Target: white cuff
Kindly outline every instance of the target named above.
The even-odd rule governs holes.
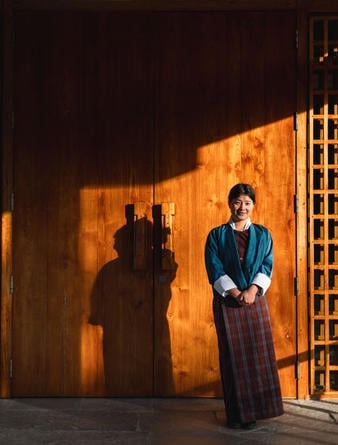
[[[228,294],[228,290],[235,288],[237,288],[236,284],[233,281],[228,275],[223,275],[216,280],[213,285],[214,288],[221,296],[226,297]]]
[[[260,273],[257,273],[253,280],[251,284],[255,284],[261,288],[262,290],[261,295],[264,295],[269,287],[271,283],[271,279],[266,275],[265,274],[258,272]]]

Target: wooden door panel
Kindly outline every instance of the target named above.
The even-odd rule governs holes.
[[[266,39],[265,48],[265,117],[267,124],[265,128],[264,185],[260,190],[258,198],[264,200],[264,222],[271,231],[274,243],[274,269],[272,283],[268,296],[277,360],[282,388],[282,396],[287,397],[296,397],[296,392],[295,368],[296,364],[296,298],[294,294],[295,261],[296,255],[295,237],[296,229],[293,202],[295,190],[295,134],[293,130],[293,115],[292,110],[296,108],[295,100],[296,96],[296,84],[294,60],[296,51],[294,42],[295,28],[294,15],[288,13],[268,14],[265,27],[267,36],[273,35],[274,39]],[[280,57],[276,57],[276,48],[278,48]],[[305,311],[304,307],[298,309]],[[290,36],[286,40],[285,35]]]
[[[155,374],[160,376],[156,383],[157,392],[161,395],[202,396],[220,395],[221,391],[218,364],[218,356],[212,312],[211,290],[205,278],[204,259],[204,244],[208,230],[216,223],[218,215],[225,207],[225,201],[220,198],[220,192],[227,186],[220,181],[221,177],[227,178],[219,169],[217,155],[221,155],[223,146],[216,143],[213,147],[216,153],[212,160],[208,148],[210,143],[222,139],[223,125],[239,124],[235,118],[230,120],[231,112],[224,104],[228,97],[231,103],[236,102],[236,88],[231,98],[230,89],[235,85],[231,82],[238,66],[233,63],[229,66],[230,54],[227,45],[230,39],[230,31],[224,20],[224,15],[194,14],[172,14],[162,16],[159,25],[161,29],[161,50],[159,54],[159,70],[160,74],[158,145],[158,172],[155,195],[157,203],[172,202],[176,205],[173,228],[173,248],[177,265],[176,277],[171,286],[170,300],[161,298],[161,271],[155,284],[158,290],[154,309],[163,314],[163,306],[167,305],[167,321],[169,328],[170,359],[161,346],[161,336],[166,336],[160,325],[155,328],[160,341],[156,345]],[[235,20],[230,28],[233,32],[238,24]],[[172,383],[170,387],[164,379],[163,375]],[[237,153],[231,152],[235,162]]]
[[[163,13],[153,14],[119,13],[21,12],[16,15],[15,136],[14,304],[13,321],[13,395],[97,395],[136,396],[159,395],[212,396],[221,394],[216,338],[211,309],[212,292],[206,278],[203,259],[204,243],[210,229],[228,219],[227,192],[238,181],[253,183],[257,191],[256,221],[264,224],[271,230],[275,243],[275,272],[269,300],[277,354],[284,396],[294,396],[295,321],[293,287],[294,216],[292,207],[294,180],[294,150],[292,120],[295,104],[294,39],[294,13]],[[284,174],[277,177],[276,164]]]
[[[15,96],[16,123],[15,136],[15,192],[16,204],[14,230],[14,270],[15,282],[13,325],[13,395],[150,395],[152,391],[152,269],[148,262],[143,270],[133,270],[130,258],[132,252],[133,220],[126,226],[126,206],[138,202],[145,203],[146,229],[150,226],[152,191],[152,103],[149,99],[152,78],[148,47],[147,17],[73,13],[35,13],[21,12],[15,18],[16,40],[15,53],[16,61]],[[148,236],[147,253],[152,250]]]
[[[177,267],[176,276],[171,286],[170,299],[161,297],[162,275],[158,275],[155,309],[161,313],[166,305],[170,339],[166,339],[167,331],[156,325],[157,337],[170,345],[170,357],[161,347],[162,341],[157,342],[155,351],[156,387],[160,395],[221,396],[216,339],[212,313],[212,293],[206,279],[203,261],[204,245],[209,229],[228,220],[227,194],[231,186],[238,182],[250,183],[257,189],[257,204],[253,220],[266,225],[271,230],[275,243],[275,272],[269,299],[276,350],[284,396],[296,396],[293,363],[295,359],[295,308],[293,291],[294,249],[295,230],[293,209],[294,169],[293,113],[295,108],[295,68],[293,64],[295,56],[294,38],[295,20],[293,13],[218,14],[173,14],[162,15],[160,20],[161,38],[159,57],[159,103],[156,192],[156,203],[171,202],[175,204],[174,229],[174,248]]]

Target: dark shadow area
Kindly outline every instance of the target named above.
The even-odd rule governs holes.
[[[161,396],[174,396],[177,394],[173,378],[171,341],[171,337],[167,317],[169,304],[172,296],[171,285],[175,279],[178,266],[176,261],[174,252],[170,249],[170,238],[172,234],[170,227],[166,226],[163,216],[163,210],[161,205],[154,205],[152,210],[153,218],[153,259],[154,295],[153,293],[154,335],[153,339],[154,345],[154,395]]]
[[[99,172],[94,168],[87,172],[81,187],[97,186],[98,182],[107,186],[124,184],[126,173],[134,184],[153,184],[152,166],[143,162],[155,151],[159,170],[157,179],[161,181],[178,176],[201,166],[197,156],[197,148],[294,116],[296,100],[295,79],[296,72],[294,39],[295,17],[293,12],[219,13],[137,13],[17,11],[14,18],[19,55],[15,62],[18,72],[28,63],[31,68],[32,78],[25,78],[27,88],[32,88],[41,126],[53,124],[44,147],[48,152],[52,147],[50,136],[57,131],[57,139],[71,151],[79,149],[97,154],[99,163],[109,161],[113,169],[104,168]],[[258,137],[246,141],[248,145],[244,147],[243,162],[251,162],[250,146],[260,149],[264,157],[264,138]],[[114,166],[124,165],[129,171],[115,173]],[[18,106],[16,119],[20,122],[22,109]],[[34,114],[25,113],[28,126]],[[101,153],[110,154],[110,159],[102,157]],[[25,94],[18,102],[25,100]],[[30,126],[32,133],[36,127]]]
[[[309,360],[309,354],[306,350],[306,352],[299,353],[297,357],[296,354],[277,360],[278,369],[281,369],[285,367],[291,366],[295,366],[297,358],[300,363],[301,362],[308,362]]]
[[[158,227],[145,218],[135,219],[133,205],[127,205],[126,210],[127,224],[114,233],[114,248],[119,257],[106,263],[98,274],[91,295],[91,313],[88,322],[93,325],[100,325],[103,329],[103,355],[106,395],[151,395],[153,391],[153,376],[155,371],[155,384],[162,385],[169,394],[175,394],[172,376],[171,347],[169,327],[166,315],[171,296],[171,283],[175,278],[177,266],[170,251],[165,248],[167,232],[161,228],[161,220],[153,219],[160,223]],[[153,280],[161,287],[161,293],[155,299]],[[160,266],[153,271],[154,256],[161,256]],[[156,240],[153,246],[152,239]],[[155,346],[154,335],[157,341]],[[156,324],[154,319],[156,313]]]

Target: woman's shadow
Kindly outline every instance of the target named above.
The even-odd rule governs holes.
[[[103,330],[103,338],[102,351],[104,364],[105,396],[149,396],[175,393],[172,374],[172,368],[170,334],[167,318],[167,311],[171,296],[170,284],[175,278],[177,266],[173,259],[173,254],[164,248],[160,255],[172,259],[171,271],[162,271],[160,266],[156,265],[158,253],[153,241],[156,237],[156,233],[151,222],[146,218],[137,219],[129,218],[127,213],[127,224],[114,233],[114,248],[118,254],[117,258],[105,264],[99,272],[95,281],[91,295],[91,312],[88,322],[93,325],[101,325]],[[158,291],[162,295],[155,295]]]

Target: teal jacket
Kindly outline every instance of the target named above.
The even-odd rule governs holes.
[[[212,286],[220,276],[228,275],[236,285],[239,290],[244,290],[248,288],[257,274],[261,273],[271,279],[273,266],[273,244],[271,236],[268,230],[264,227],[260,225],[252,223],[249,228],[249,241],[243,268],[241,265],[233,229],[229,224],[224,224],[211,230],[207,238],[205,249],[205,263],[209,281]]]

